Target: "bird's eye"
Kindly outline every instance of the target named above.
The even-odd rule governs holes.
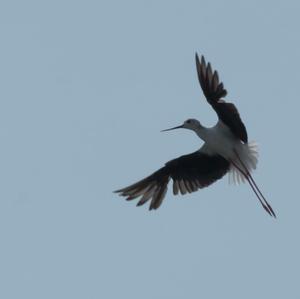
[[[187,123],[190,124],[191,122],[191,120],[187,120]]]

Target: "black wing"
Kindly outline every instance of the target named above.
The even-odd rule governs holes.
[[[139,206],[151,200],[149,209],[157,209],[161,204],[167,191],[167,186],[171,177],[173,180],[173,191],[174,195],[177,195],[179,191],[183,194],[194,192],[211,184],[224,176],[229,169],[229,162],[219,155],[211,156],[197,151],[197,152],[177,158],[166,163],[165,166],[144,179],[134,184],[122,189],[115,191],[121,195],[127,197],[127,200],[131,200],[141,196],[142,197],[137,204]]]
[[[242,141],[246,143],[248,142],[247,132],[244,124],[241,119],[238,111],[234,104],[228,103],[221,99],[227,95],[227,91],[224,87],[222,82],[219,82],[218,72],[212,70],[210,62],[206,64],[205,60],[203,56],[201,56],[201,63],[198,56],[196,52],[196,65],[199,82],[206,98],[209,103],[213,108],[216,112],[219,118],[224,124],[228,126],[234,135]]]

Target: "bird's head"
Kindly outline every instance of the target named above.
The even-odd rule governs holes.
[[[201,127],[201,126],[200,122],[196,119],[188,119],[183,123],[182,127],[188,129],[195,130],[197,128]]]
[[[195,131],[196,129],[201,127],[201,125],[199,121],[195,119],[187,119],[182,125],[178,126],[168,129],[162,130],[162,132],[167,131],[168,131],[181,128],[189,129]]]

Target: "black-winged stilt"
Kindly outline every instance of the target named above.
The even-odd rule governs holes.
[[[276,217],[275,213],[261,192],[254,180],[251,174],[252,170],[256,168],[258,153],[256,143],[248,141],[247,131],[234,104],[225,102],[222,98],[226,96],[227,92],[222,83],[219,81],[218,72],[212,70],[211,64],[206,62],[202,55],[201,62],[196,52],[196,65],[199,82],[206,98],[208,102],[216,112],[219,119],[216,125],[210,128],[206,128],[197,119],[188,119],[182,125],[162,131],[167,131],[182,128],[189,129],[193,131],[204,141],[204,145],[196,152],[177,158],[168,162],[161,168],[149,176],[138,182],[125,188],[114,191],[130,200],[141,197],[137,204],[139,206],[144,204],[150,200],[150,210],[159,208],[166,194],[169,181],[172,177],[173,183],[173,195],[190,193],[208,186],[221,178],[229,171],[229,179],[236,183],[247,181],[256,195],[263,207],[271,216]]]

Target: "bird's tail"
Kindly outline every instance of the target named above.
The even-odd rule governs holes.
[[[114,192],[118,193],[122,196],[126,197],[126,200],[132,200],[141,196],[143,197],[138,201],[137,206],[140,206],[151,200],[149,210],[155,209],[159,208],[164,198],[167,191],[167,187],[170,177],[166,172],[164,167],[163,167],[149,176],[136,183],[124,188],[114,191]]]
[[[245,144],[241,143],[239,145],[236,149],[238,156],[243,162],[250,173],[252,172],[252,170],[256,169],[258,160],[258,146],[256,142],[255,141],[251,141],[251,142]],[[229,174],[228,176],[229,180],[229,184],[233,184],[237,185],[241,183],[245,183],[247,181],[244,175],[232,164],[230,168]],[[243,166],[237,157],[234,160],[237,165],[241,168],[243,168]]]

